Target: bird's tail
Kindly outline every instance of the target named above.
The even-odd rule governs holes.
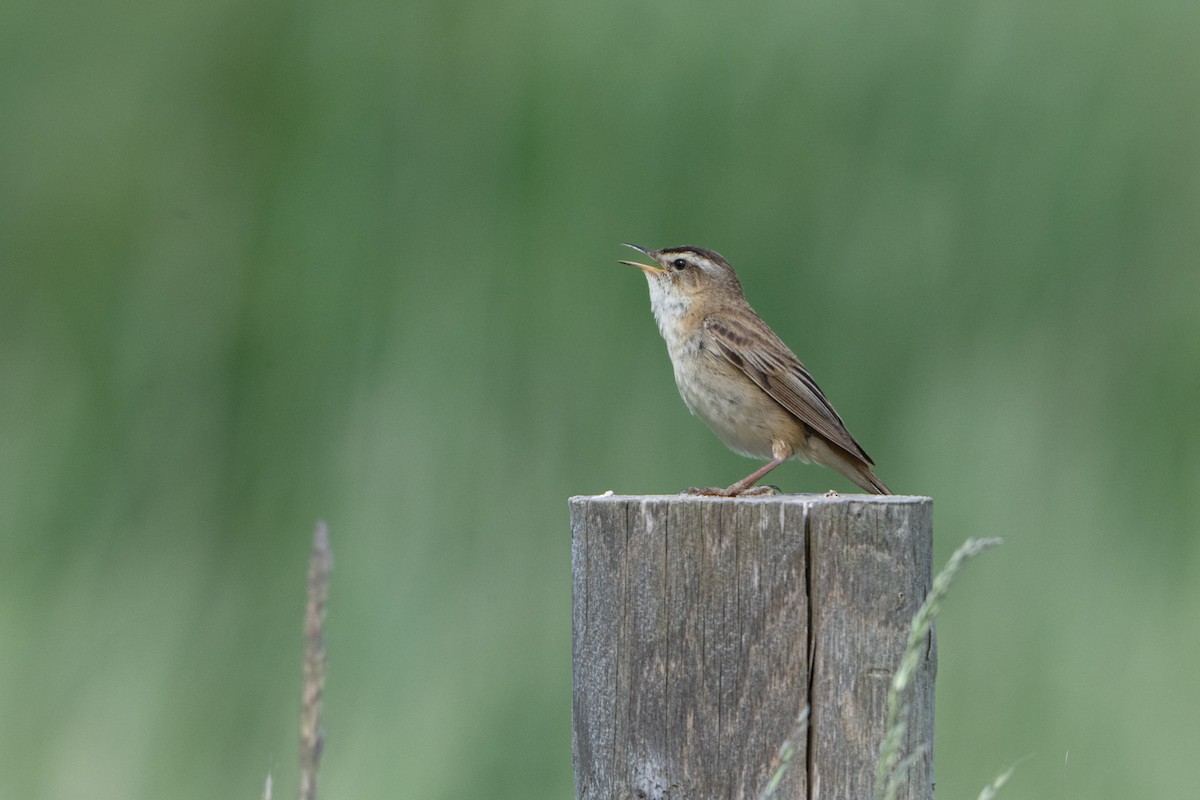
[[[809,441],[813,461],[830,467],[868,493],[882,495],[891,495],[891,490],[873,473],[871,463],[856,453],[851,453],[839,447],[830,444],[814,435]]]
[[[869,466],[861,465],[854,476],[848,476],[852,481],[865,490],[870,493],[881,495],[890,495],[894,493],[875,475]]]

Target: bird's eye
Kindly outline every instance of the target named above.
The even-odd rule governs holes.
[[[682,258],[676,258],[672,263],[672,265],[675,269],[680,270],[684,269],[688,264],[687,260]]]

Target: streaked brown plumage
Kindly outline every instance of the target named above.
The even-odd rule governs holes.
[[[892,493],[872,472],[873,461],[849,433],[842,420],[799,360],[746,302],[740,282],[729,263],[714,251],[692,246],[652,250],[626,244],[654,260],[657,266],[628,261],[619,262],[642,270],[648,281],[653,312],[668,349],[680,394],[690,410],[703,420],[729,448],[743,455],[768,460],[768,464],[726,489],[704,489],[699,493],[731,496],[746,493],[755,483],[782,462],[793,458],[830,467],[869,493]]]

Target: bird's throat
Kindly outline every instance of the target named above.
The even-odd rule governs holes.
[[[680,333],[683,319],[691,306],[687,297],[672,289],[663,279],[653,275],[647,275],[652,311],[661,334],[670,347]]]

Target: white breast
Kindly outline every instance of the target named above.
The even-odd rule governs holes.
[[[670,347],[672,343],[673,333],[688,310],[690,304],[688,299],[679,292],[672,293],[665,290],[663,283],[669,278],[661,278],[655,275],[647,274],[652,312],[662,335]]]

